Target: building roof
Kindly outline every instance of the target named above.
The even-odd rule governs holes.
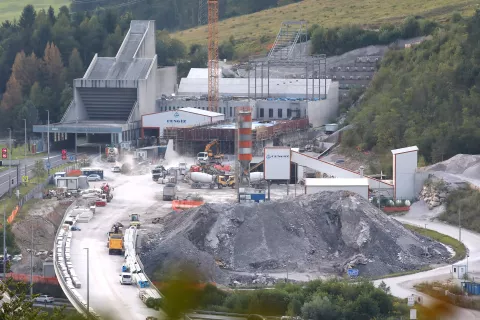
[[[368,187],[369,183],[368,182],[368,178],[306,178],[305,181],[305,186],[363,186]]]
[[[419,150],[417,146],[413,146],[409,147],[403,148],[391,150],[392,154],[395,155],[397,154],[410,152],[417,151]]]
[[[214,117],[224,116],[224,114],[210,111],[198,109],[197,108],[185,107],[187,108],[182,108],[175,111],[181,111],[185,112],[192,113],[205,116]]]
[[[276,121],[264,122],[253,121],[252,124],[252,130],[254,130],[260,127],[269,127],[273,126],[277,123]],[[236,123],[234,122],[230,122],[232,123],[227,123],[217,124],[210,126],[210,128],[221,129],[235,129],[236,127]]]
[[[308,95],[312,95],[313,91],[317,96],[320,90],[321,95],[328,93],[331,83],[331,79],[281,79],[275,79],[271,78],[269,87],[266,80],[263,81],[263,91],[265,95],[268,91],[271,97],[304,97],[306,93],[306,88],[308,85]],[[219,85],[220,95],[225,96],[248,96],[249,90],[249,82],[248,78],[219,78]],[[179,86],[178,93],[179,96],[200,96],[208,93],[208,78],[182,78]],[[257,95],[262,91],[262,86],[261,81],[257,78]],[[254,86],[254,79],[250,79],[250,94],[253,95],[254,91],[251,86]],[[312,82],[314,83],[312,87]]]

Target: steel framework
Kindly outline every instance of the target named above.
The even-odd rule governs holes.
[[[268,60],[284,60],[295,59],[296,55],[302,56],[306,56],[305,48],[299,52],[299,54],[295,51],[297,43],[306,43],[308,39],[307,32],[307,22],[302,20],[302,21],[283,21],[275,41],[268,55]]]
[[[208,103],[209,111],[218,112],[219,88],[219,62],[218,43],[219,39],[218,34],[218,0],[208,0]]]
[[[325,100],[327,95],[326,88],[327,63],[325,53],[319,55],[315,55],[299,57],[293,60],[289,59],[284,60],[270,59],[266,57],[253,56],[249,58],[247,69],[248,71],[248,98],[261,99],[266,98],[270,98],[270,81],[272,69],[277,68],[300,70],[297,78],[306,79],[311,79],[312,83],[312,93],[308,89],[308,80],[306,81],[305,94],[306,100],[322,99],[321,90],[321,79],[325,80],[323,84],[325,93],[323,97]],[[315,85],[316,79],[318,82],[318,92],[315,92]],[[267,88],[267,92],[264,92],[264,81],[266,81]],[[258,80],[260,83],[260,90],[258,93]],[[252,88],[252,75],[253,77],[253,91]]]

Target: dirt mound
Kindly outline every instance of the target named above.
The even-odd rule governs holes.
[[[415,234],[406,229],[400,224],[380,211],[358,195],[342,191],[302,196],[294,199],[258,204],[207,204],[180,214],[176,213],[169,214],[164,220],[164,228],[160,233],[152,234],[143,242],[141,257],[146,272],[151,275],[155,273],[160,274],[164,268],[181,260],[185,260],[196,263],[208,278],[221,283],[230,282],[232,277],[226,271],[258,273],[268,271],[284,270],[286,264],[293,272],[322,272],[326,274],[344,273],[349,266],[357,267],[362,275],[380,275],[413,269],[419,266],[445,261],[450,255],[444,246]]]
[[[437,163],[433,165],[426,167],[425,170],[430,171],[438,171],[445,172],[453,174],[464,174],[470,176],[473,178],[480,178],[480,172],[479,168],[480,162],[480,155],[457,154],[451,158],[442,162]]]

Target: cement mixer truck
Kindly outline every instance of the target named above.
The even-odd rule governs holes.
[[[192,182],[191,187],[195,189],[199,189],[203,187],[208,187],[213,190],[216,186],[219,190],[220,189],[228,186],[228,177],[221,175],[211,175],[206,173],[198,172],[190,172],[189,177]]]

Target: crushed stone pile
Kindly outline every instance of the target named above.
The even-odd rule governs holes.
[[[436,171],[445,172],[453,174],[458,174],[468,176],[475,179],[480,179],[480,155],[457,154],[451,158],[442,162],[440,162],[425,168],[426,171]]]
[[[196,265],[209,280],[226,284],[234,282],[236,273],[257,273],[284,271],[287,264],[290,272],[308,273],[313,272],[328,274],[345,274],[347,267],[357,268],[363,276],[375,276],[415,269],[421,266],[444,262],[450,257],[448,250],[441,244],[411,232],[356,194],[345,191],[339,191],[300,196],[293,199],[257,204],[208,204],[180,213],[172,213],[165,217],[162,230],[142,239],[141,257],[146,273],[158,279],[162,272],[182,261],[188,261]]]

